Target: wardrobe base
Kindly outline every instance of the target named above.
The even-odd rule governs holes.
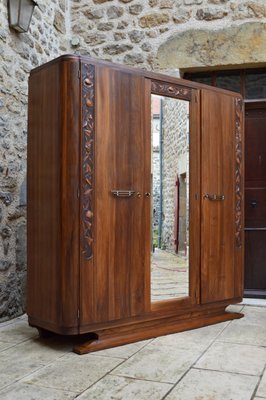
[[[84,342],[84,343],[74,346],[73,351],[80,355],[104,349],[110,348],[156,337],[202,327],[230,320],[242,318],[245,314],[233,312],[226,312],[224,308],[218,312],[217,311],[213,314],[203,315],[195,317],[183,319],[178,319],[175,317],[171,317],[138,323],[135,323],[114,328],[99,330],[93,332],[95,338]]]

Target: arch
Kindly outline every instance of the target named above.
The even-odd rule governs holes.
[[[232,66],[243,66],[247,67],[266,63],[266,23],[249,22],[239,25],[229,26],[218,30],[202,29],[191,29],[171,37],[159,47],[157,55],[158,64],[159,68],[166,69],[172,68],[187,69],[194,69],[219,66],[220,69]]]

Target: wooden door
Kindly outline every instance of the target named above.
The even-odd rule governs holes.
[[[241,128],[242,119],[241,100],[231,95],[212,90],[202,90],[202,147],[201,151],[202,173],[202,213],[201,246],[201,303],[208,303],[242,296],[242,261],[243,253],[241,212],[243,205],[241,190],[243,173],[242,158],[242,147],[243,143]]]
[[[85,326],[91,323],[114,321],[144,314],[148,307],[150,299],[149,277],[150,265],[150,199],[144,193],[150,193],[150,139],[147,134],[150,130],[150,115],[145,112],[145,103],[144,77],[133,73],[99,65],[92,67],[83,65],[83,101],[89,108],[83,115],[88,121],[95,119],[95,124],[90,124],[90,131],[87,135],[85,128],[83,133],[87,139],[87,143],[83,143],[83,148],[89,147],[94,156],[86,163],[86,151],[83,155],[83,202],[80,207],[86,208],[83,214],[83,228],[80,234],[88,237],[83,242],[81,252],[80,289],[80,320],[81,332],[86,330]],[[115,191],[122,190],[135,192],[124,197]],[[87,204],[91,204],[91,208],[86,210]],[[97,98],[97,107],[93,106]],[[89,182],[86,188],[87,177]],[[93,86],[95,95],[92,94]],[[87,125],[85,120],[83,126]]]
[[[266,269],[265,265],[266,255],[266,127],[266,102],[247,102],[245,105],[245,139],[246,143],[245,172],[245,284],[245,295],[251,297],[266,297]]]

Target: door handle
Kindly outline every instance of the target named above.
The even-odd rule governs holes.
[[[225,197],[224,195],[211,194],[213,195],[209,194],[204,194],[203,197],[203,199],[207,199],[211,201],[222,201],[226,198]]]
[[[111,192],[114,196],[119,197],[132,197],[135,193],[135,191],[131,190],[123,190],[119,189],[121,190],[111,190]]]

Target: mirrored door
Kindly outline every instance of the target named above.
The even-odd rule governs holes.
[[[190,126],[189,101],[151,93],[151,185],[152,189],[151,244],[151,301],[154,302],[163,300],[180,298],[189,296],[189,193],[189,166],[190,162],[189,145],[189,130]]]

